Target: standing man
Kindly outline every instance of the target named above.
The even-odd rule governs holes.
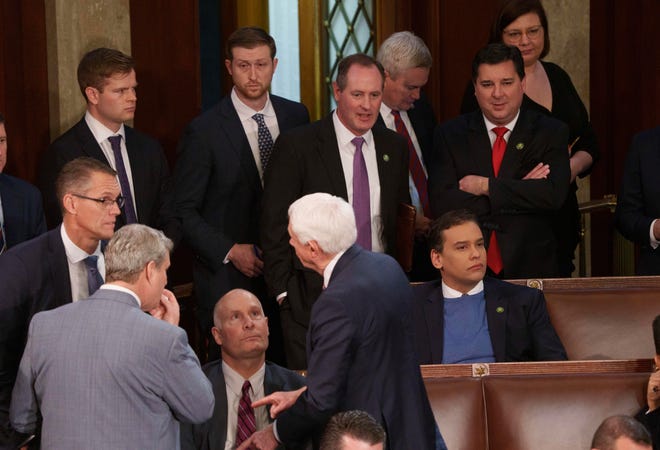
[[[134,118],[137,100],[136,91],[137,83],[133,59],[117,50],[105,48],[98,48],[85,54],[79,64],[77,72],[79,87],[86,101],[87,110],[83,118],[51,144],[42,161],[41,186],[45,201],[47,218],[50,228],[60,221],[56,198],[53,194],[55,178],[65,163],[81,156],[91,157],[107,164],[116,171],[125,203],[116,224],[117,228],[127,223],[142,223],[162,230],[177,243],[180,237],[179,224],[173,214],[169,189],[169,169],[161,146],[156,140],[124,124]]]
[[[7,161],[7,151],[8,147],[4,116],[0,113],[0,254],[9,248],[19,243],[33,238],[45,232],[46,228],[41,195],[37,188],[22,180],[2,173]]]
[[[2,291],[0,298],[0,429],[7,428],[10,397],[27,337],[28,326],[34,314],[88,297],[102,284],[105,273],[105,264],[100,242],[112,237],[123,200],[114,170],[97,160],[90,158],[78,158],[68,163],[63,167],[56,184],[63,220],[59,227],[10,249],[0,256],[0,284]]]
[[[338,412],[357,409],[366,412],[379,421],[388,434],[388,450],[446,448],[435,423],[414,351],[411,311],[412,292],[407,279],[397,262],[389,256],[367,251],[355,244],[358,233],[353,208],[344,200],[326,193],[308,194],[294,203],[289,208],[289,225],[290,243],[302,264],[322,277],[324,289],[312,309],[307,344],[309,366],[306,391],[278,392],[254,403],[255,407],[271,403],[271,416],[277,416],[274,425],[256,433],[243,448],[274,449],[279,442],[287,446],[298,445],[311,436],[319,434],[332,415]]]
[[[28,340],[13,393],[10,414],[13,427],[21,433],[36,433],[41,423],[41,448],[89,448],[100,449],[143,448],[176,449],[179,443],[179,421],[198,423],[208,419],[213,411],[214,399],[210,384],[200,368],[198,360],[188,343],[185,331],[179,327],[179,306],[173,294],[165,288],[173,243],[160,232],[138,223],[119,229],[106,248],[107,283],[88,299],[36,314],[30,324]]]
[[[268,316],[275,319],[271,324],[271,331],[276,337],[280,334],[278,313],[272,300],[268,301],[262,273],[263,265],[259,240],[259,207],[263,193],[263,174],[270,158],[273,144],[280,132],[309,122],[309,115],[304,105],[268,93],[277,62],[275,41],[264,30],[254,27],[243,27],[231,34],[227,42],[225,65],[234,83],[231,94],[197,118],[188,126],[180,143],[180,153],[175,170],[176,186],[176,211],[182,223],[184,237],[195,253],[194,278],[196,295],[198,300],[198,318],[211,343],[212,311],[216,300],[234,288],[242,288],[254,293],[261,301]],[[279,354],[273,360],[283,360],[280,347]],[[274,345],[281,347],[280,339]]]
[[[250,436],[252,432],[265,428],[272,421],[267,408],[254,409],[250,406],[252,402],[276,391],[299,389],[305,385],[305,379],[294,372],[267,361],[265,355],[269,340],[268,320],[257,297],[245,290],[235,289],[224,295],[215,305],[213,316],[215,326],[211,330],[217,344],[221,346],[221,360],[208,363],[202,369],[211,382],[216,400],[213,415],[208,421],[198,425],[183,424],[181,432],[182,450],[222,450],[228,448],[234,449]]]
[[[276,296],[279,305],[288,367],[294,369],[305,369],[305,339],[312,305],[321,291],[322,277],[304,267],[288,246],[287,209],[292,202],[308,193],[325,192],[347,199],[353,207],[358,225],[358,244],[366,249],[391,254],[395,253],[397,210],[400,203],[410,203],[408,189],[408,165],[406,144],[403,138],[391,130],[374,126],[379,115],[384,79],[383,69],[377,61],[365,54],[354,54],[339,62],[337,80],[332,84],[337,107],[334,112],[317,122],[282,134],[277,141],[265,180],[261,234],[264,253],[264,273],[270,294]]]
[[[413,321],[418,326],[415,335],[417,356],[420,364],[439,364],[493,362],[510,362],[567,360],[566,353],[550,321],[543,292],[537,289],[516,285],[486,276],[486,252],[483,235],[475,215],[467,210],[458,210],[446,213],[432,223],[429,235],[429,243],[432,247],[430,260],[440,273],[440,280],[414,286],[415,297]]]
[[[429,252],[425,237],[431,221],[431,213],[428,192],[428,175],[427,166],[433,150],[432,146],[433,132],[437,122],[432,107],[421,95],[421,90],[427,83],[432,63],[431,53],[421,38],[408,31],[393,33],[384,41],[378,51],[377,58],[385,70],[385,80],[379,121],[403,136],[408,143],[409,165],[409,189],[412,202],[416,209],[415,236],[412,270],[409,275],[410,281],[427,281],[433,278],[435,273],[428,256]]]
[[[519,49],[501,44],[491,44],[477,52],[472,65],[472,77],[480,110],[460,116],[438,127],[435,132],[434,143],[438,161],[431,166],[430,180],[431,206],[436,216],[453,209],[467,208],[478,215],[488,244],[488,266],[490,273],[501,278],[559,277],[556,240],[552,227],[553,212],[563,204],[569,188],[570,174],[567,150],[568,129],[563,123],[530,109],[521,108],[524,88],[524,67]]]
[[[633,137],[631,147],[627,157],[617,204],[615,217],[617,229],[628,239],[640,246],[639,256],[636,267],[636,274],[641,275],[660,275],[660,197],[658,193],[660,189],[660,180],[658,176],[660,169],[660,125],[652,129],[642,132]]]

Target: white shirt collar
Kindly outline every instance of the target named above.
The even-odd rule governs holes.
[[[324,270],[323,275],[324,280],[323,285],[324,288],[327,288],[328,285],[335,267],[339,259],[347,250],[343,250],[338,253],[333,257]]]
[[[69,237],[66,231],[64,223],[62,223],[60,230],[61,237],[64,245],[66,256],[70,263],[75,264],[82,261],[90,255],[75,244],[73,242]],[[100,240],[95,250],[91,255],[102,256]]]
[[[267,117],[275,117],[275,112],[273,107],[268,93],[266,102],[262,110],[258,111],[253,109],[240,100],[236,92],[236,88],[234,87],[231,92],[230,96],[234,107],[238,115],[241,122],[248,120],[253,120],[252,117],[255,113],[260,113]]]
[[[338,144],[340,148],[347,146],[350,144],[354,151],[354,146],[351,141],[356,137],[351,131],[349,131],[339,118],[336,110],[332,113],[334,127],[337,138]],[[374,147],[373,146],[373,137],[372,132],[373,131],[369,130],[364,134],[360,136],[365,140],[365,144],[370,148]]]
[[[222,363],[222,368],[225,380],[225,383],[230,390],[240,397],[242,394],[242,389],[245,379],[236,371],[232,368],[223,360]],[[263,385],[265,376],[265,363],[247,380],[249,380],[253,391],[255,391],[257,386]]]
[[[116,133],[109,129],[99,121],[91,115],[91,114],[88,110],[85,115],[85,120],[96,141],[100,144],[102,142],[106,141],[110,136],[121,135],[124,142],[125,142],[125,128],[123,123],[119,129]]]
[[[513,120],[503,126],[509,129],[507,133],[511,133],[515,126],[519,117],[520,113],[520,109],[518,109],[518,111],[516,115],[513,119]],[[482,114],[482,115],[484,119],[485,125],[488,131],[491,132],[493,128],[500,126],[493,123],[487,119],[485,115]]]
[[[107,283],[102,285],[99,289],[112,290],[126,293],[130,295],[134,298],[137,303],[138,307],[142,308],[141,307],[141,302],[139,298],[136,293],[129,289],[122,286],[117,285],[115,284]]]
[[[444,281],[442,281],[442,287],[443,297],[448,298],[458,298],[464,295],[463,293],[452,288],[446,285]],[[480,293],[484,290],[483,279],[477,283],[477,285],[468,292],[467,295],[472,295]]]

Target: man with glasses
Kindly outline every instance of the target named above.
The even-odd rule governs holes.
[[[63,220],[59,227],[10,249],[0,256],[0,442],[11,442],[7,417],[12,389],[26,341],[28,326],[33,314],[86,298],[104,283],[105,265],[101,242],[109,240],[113,236],[116,220],[124,203],[115,171],[98,160],[91,158],[78,158],[64,165],[55,185]]]

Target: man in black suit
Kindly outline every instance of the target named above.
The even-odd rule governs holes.
[[[660,205],[660,179],[657,175],[660,171],[660,126],[640,133],[634,136],[626,161],[622,182],[615,215],[617,229],[628,239],[640,245],[639,258],[637,262],[636,271],[637,275],[660,275]]]
[[[305,379],[294,372],[267,361],[265,355],[268,344],[268,322],[258,298],[249,292],[241,289],[234,289],[226,294],[216,303],[213,314],[215,325],[212,329],[213,337],[217,344],[221,346],[221,360],[212,362],[202,368],[211,382],[216,400],[213,415],[208,421],[198,425],[181,424],[181,446],[183,450],[219,450],[238,447],[247,436],[239,429],[242,419],[240,399],[246,396],[247,404],[277,391],[299,389],[305,385]],[[250,414],[255,424],[254,431],[265,428],[271,421],[268,408],[256,408],[242,414]],[[249,385],[243,394],[243,387],[247,381]]]
[[[41,189],[45,200],[46,216],[50,229],[62,220],[54,192],[55,178],[65,163],[81,156],[88,156],[105,163],[117,171],[125,204],[116,223],[117,228],[127,223],[139,222],[161,230],[176,243],[180,238],[180,226],[173,213],[169,189],[169,170],[162,147],[156,140],[129,127],[124,123],[134,118],[137,100],[136,91],[137,84],[133,58],[117,50],[105,48],[98,48],[85,54],[79,64],[77,73],[79,86],[86,101],[87,111],[81,120],[52,143],[43,158],[40,179]]]
[[[457,210],[446,213],[432,223],[429,235],[432,263],[440,272],[441,280],[414,286],[415,297],[413,323],[417,324],[416,333],[416,352],[420,364],[470,363],[481,362],[512,362],[558,360],[566,360],[566,353],[549,319],[542,290],[512,284],[486,276],[486,254],[483,235],[475,215],[467,210]]]
[[[432,210],[436,216],[453,209],[468,208],[478,215],[488,243],[488,265],[490,273],[502,278],[558,277],[557,244],[552,228],[552,215],[563,203],[569,189],[570,173],[567,150],[568,129],[565,124],[529,109],[521,108],[524,88],[524,67],[519,49],[501,44],[490,44],[478,52],[473,61],[472,74],[476,97],[481,109],[461,116],[437,127],[434,138],[435,153],[438,161],[430,167],[429,180]]]
[[[97,160],[90,158],[79,158],[66,164],[57,179],[56,188],[62,211],[63,219],[61,226],[10,249],[0,256],[0,284],[2,291],[0,298],[0,430],[5,429],[11,393],[27,337],[28,326],[33,315],[41,311],[49,310],[64,304],[86,298],[101,284],[105,273],[105,265],[100,241],[110,239],[114,233],[115,223],[123,200],[114,170]]]
[[[232,289],[241,288],[251,291],[261,300],[267,314],[271,319],[271,335],[280,336],[279,319],[275,303],[267,298],[262,272],[261,247],[259,243],[259,207],[263,193],[262,180],[269,157],[267,153],[280,132],[309,122],[309,115],[304,105],[268,93],[277,62],[275,41],[264,30],[254,27],[245,27],[237,30],[228,38],[225,64],[234,84],[231,94],[225,97],[215,106],[192,121],[186,130],[180,144],[180,153],[175,170],[175,201],[177,214],[182,222],[184,237],[195,253],[194,277],[199,321],[210,339],[213,306],[216,300]],[[277,362],[283,361],[280,339],[275,339],[268,357]],[[259,119],[265,126],[260,131]]]
[[[447,449],[435,422],[413,348],[413,323],[411,319],[412,292],[407,278],[396,261],[388,255],[368,251],[356,244],[357,232],[354,208],[341,198],[325,193],[313,193],[296,200],[289,208],[289,224],[290,244],[303,266],[322,277],[324,289],[313,306],[307,342],[309,366],[306,391],[277,392],[255,402],[254,407],[271,403],[271,416],[278,417],[273,425],[255,433],[249,443],[239,448],[273,449],[279,443],[289,446],[298,446],[311,436],[318,436],[331,416],[339,411],[362,410],[375,417],[387,432],[387,448],[393,450],[416,449]]]
[[[421,95],[421,89],[427,83],[432,63],[431,53],[421,38],[408,31],[393,33],[382,43],[378,51],[377,60],[382,64],[385,71],[385,81],[383,91],[383,99],[380,109],[379,122],[402,135],[408,143],[409,165],[409,187],[412,204],[416,208],[415,235],[412,270],[409,274],[410,281],[427,281],[434,278],[435,272],[429,260],[429,252],[425,237],[431,221],[431,213],[428,192],[428,175],[427,166],[431,159],[433,132],[437,122],[432,107]]]
[[[371,250],[393,254],[395,250],[397,209],[401,202],[409,203],[408,182],[408,166],[406,144],[401,136],[383,127],[373,127],[379,114],[384,78],[382,67],[371,57],[361,54],[345,57],[339,64],[337,79],[333,86],[337,107],[334,112],[317,122],[282,134],[277,140],[265,181],[261,234],[264,256],[264,273],[270,294],[276,296],[279,304],[288,368],[305,369],[305,338],[312,305],[321,291],[322,280],[319,275],[303,267],[289,248],[289,236],[287,232],[287,209],[292,202],[308,193],[327,192],[346,199],[355,207],[358,218],[358,244]]]
[[[7,151],[8,147],[4,116],[0,113],[0,254],[9,248],[19,243],[33,238],[45,232],[46,228],[41,195],[37,188],[22,180],[3,173],[7,160]]]

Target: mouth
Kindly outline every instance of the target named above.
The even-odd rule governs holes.
[[[479,271],[483,270],[484,266],[484,265],[480,263],[478,264],[473,265],[468,268],[469,271]]]

